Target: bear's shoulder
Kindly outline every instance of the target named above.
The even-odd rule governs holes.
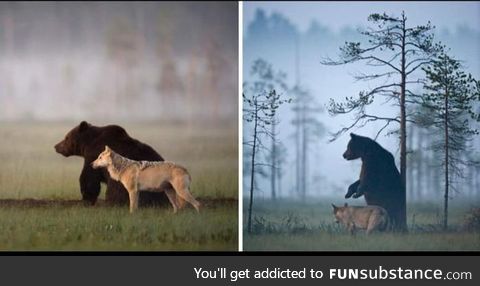
[[[369,158],[375,160],[385,159],[390,160],[394,160],[394,158],[392,154],[378,143],[370,138],[365,138],[368,139],[363,142],[363,143],[365,147],[367,158]]]
[[[96,127],[97,131],[98,132],[100,136],[109,136],[117,138],[120,137],[126,138],[130,138],[130,137],[124,128],[120,126],[116,125],[108,125],[106,126]]]

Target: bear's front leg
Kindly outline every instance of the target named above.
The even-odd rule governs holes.
[[[354,194],[353,193],[353,198],[358,198],[363,195],[364,195],[364,192],[365,188],[364,184],[359,184]]]
[[[350,185],[347,192],[345,196],[346,199],[350,198],[353,194],[357,192],[357,189],[360,183],[360,180],[357,180],[357,181]]]
[[[80,189],[82,196],[82,200],[89,203],[89,204],[93,205],[95,204],[100,193],[101,185],[100,186],[101,180],[101,173],[99,170],[95,170],[91,167],[89,163],[85,163],[81,174],[79,179],[80,183]]]

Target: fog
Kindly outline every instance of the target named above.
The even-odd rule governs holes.
[[[226,120],[236,123],[238,112],[237,62],[238,58],[238,9],[236,3],[150,2],[1,2],[0,7],[0,120],[16,121],[21,120],[179,120],[184,121],[211,120]]]
[[[298,82],[314,96],[316,105],[325,107],[330,98],[340,101],[346,97],[355,96],[362,90],[372,88],[374,83],[355,81],[353,74],[373,72],[362,63],[332,67],[323,65],[319,62],[326,57],[337,58],[341,46],[347,41],[361,41],[362,39],[357,30],[368,25],[367,18],[370,13],[385,13],[399,16],[404,9],[410,25],[426,24],[430,20],[435,27],[435,38],[448,46],[455,57],[462,60],[466,70],[478,79],[480,75],[480,31],[479,26],[480,4],[475,2],[465,3],[444,2],[440,3],[381,3],[377,2],[359,3],[289,3],[245,2],[244,7],[243,37],[244,41],[243,77],[247,83],[250,79],[250,67],[256,59],[261,58],[271,63],[276,70],[281,70],[287,73],[290,87]],[[307,196],[312,197],[333,196],[342,198],[349,185],[359,178],[361,160],[345,161],[342,157],[349,139],[348,132],[332,143],[328,143],[330,133],[338,131],[342,127],[352,124],[353,115],[331,116],[325,111],[316,113],[316,117],[327,129],[325,136],[316,139],[310,144],[307,179],[308,183]],[[417,150],[416,157],[409,155],[407,165],[412,173],[408,175],[408,185],[416,188],[409,188],[408,199],[428,199],[434,196],[441,198],[443,189],[438,164],[433,153],[428,148],[428,136],[425,131],[410,125],[408,135],[412,137],[406,148],[412,152]],[[287,162],[284,167],[285,175],[281,182],[282,192],[281,197],[296,197],[295,188],[295,143],[292,136],[294,129],[291,123],[293,116],[292,107],[287,104],[280,107],[278,114],[280,124],[278,138],[287,148]],[[478,197],[479,179],[479,169],[473,167],[465,170],[466,179],[457,181],[457,191],[452,194],[453,198]],[[394,131],[399,125],[392,125],[377,138],[378,142],[395,156],[397,167],[399,166],[399,146],[398,135],[387,136],[388,131]],[[399,113],[398,108],[384,102],[380,99],[368,107],[369,114],[393,116]],[[362,128],[354,128],[352,132],[373,138],[385,122],[373,122]],[[256,195],[261,198],[270,197],[270,188],[269,179],[258,175]],[[478,158],[479,135],[473,143],[474,151],[470,156]],[[244,123],[244,136],[249,136],[252,131],[249,124]],[[249,174],[244,175],[244,187],[248,185]],[[421,93],[421,87],[412,87],[416,91]],[[298,64],[295,58],[298,50]]]

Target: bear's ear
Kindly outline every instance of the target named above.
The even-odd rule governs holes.
[[[353,133],[350,133],[351,138],[353,139],[357,137],[359,136]]]
[[[88,122],[84,121],[82,121],[79,126],[79,131],[81,132],[86,130],[90,125]]]

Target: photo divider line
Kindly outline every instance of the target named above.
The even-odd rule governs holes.
[[[238,118],[238,159],[238,169],[239,173],[238,178],[238,245],[239,243],[238,249],[241,253],[243,250],[243,182],[243,118],[242,107],[243,99],[242,101],[243,71],[243,5],[243,1],[239,1],[238,4]]]

